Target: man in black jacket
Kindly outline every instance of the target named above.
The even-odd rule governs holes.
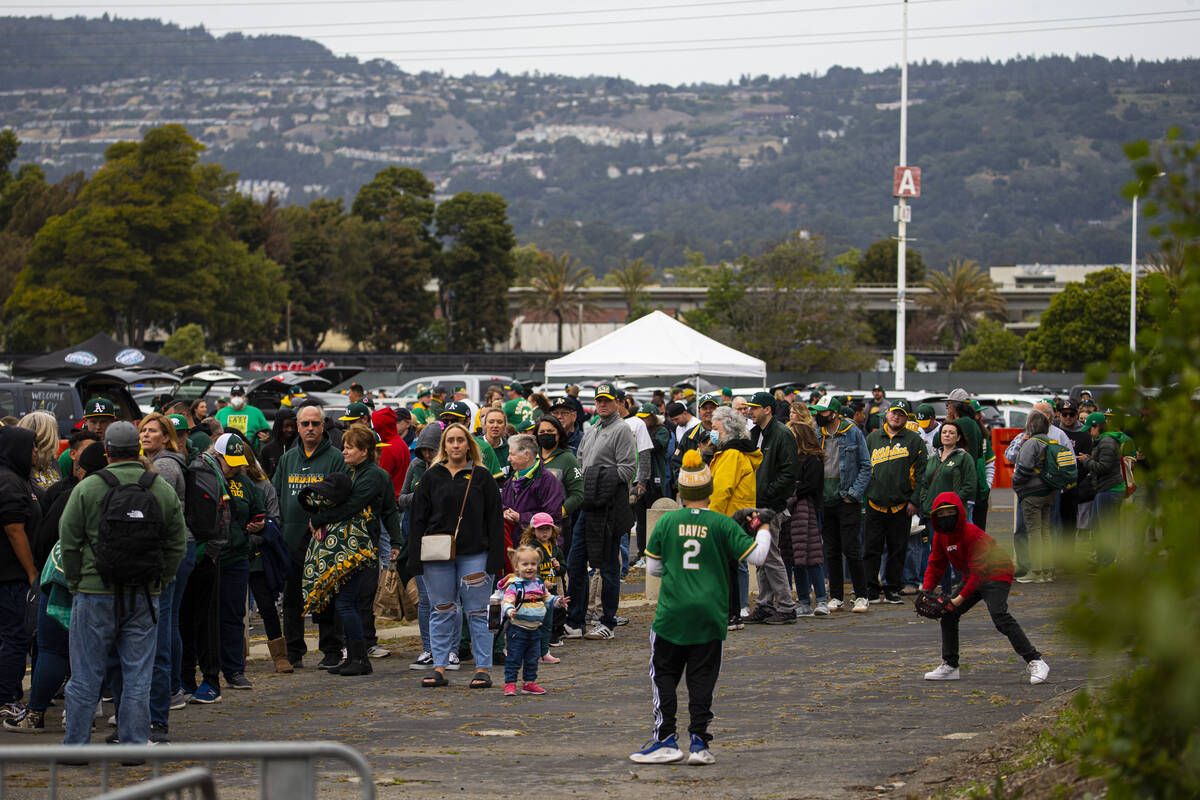
[[[746,403],[756,424],[751,432],[751,441],[762,453],[762,461],[756,472],[756,503],[758,508],[768,508],[778,513],[783,511],[794,489],[799,473],[798,453],[796,439],[788,428],[774,417],[774,399],[769,392],[756,392]],[[757,568],[760,579],[756,607],[746,621],[773,624],[794,622],[795,612],[786,571],[780,551],[778,538],[780,526],[772,526],[773,539],[765,563]]]
[[[0,538],[0,719],[16,719],[23,710],[19,703],[23,693],[22,684],[30,638],[25,622],[28,604],[37,602],[36,592],[38,577],[32,552],[31,536],[37,530],[41,517],[40,505],[29,479],[36,444],[33,431],[15,426],[0,427],[0,522],[5,532]]]

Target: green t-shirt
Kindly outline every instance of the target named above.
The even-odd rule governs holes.
[[[533,419],[533,406],[525,398],[515,398],[505,402],[503,409],[509,423],[518,428],[522,423]]]
[[[257,448],[256,434],[262,430],[270,431],[271,427],[260,409],[248,404],[238,411],[231,406],[227,406],[217,411],[216,418],[223,428],[233,428],[244,434],[248,442]]]
[[[746,559],[755,546],[755,541],[728,517],[710,510],[685,508],[664,514],[655,525],[645,551],[646,556],[662,561],[662,576],[656,613],[652,628],[656,634],[675,644],[682,645],[700,644],[726,639],[728,625],[729,563]]]
[[[498,478],[504,475],[504,465],[501,463],[491,445],[481,436],[473,436],[481,452],[483,464],[490,472],[494,478]]]

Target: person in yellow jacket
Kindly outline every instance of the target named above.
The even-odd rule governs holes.
[[[710,443],[713,453],[710,465],[713,475],[713,488],[709,508],[714,511],[729,516],[739,509],[756,507],[756,471],[762,461],[762,452],[751,444],[745,419],[728,407],[722,406],[715,410],[713,416],[713,429],[710,433]]]

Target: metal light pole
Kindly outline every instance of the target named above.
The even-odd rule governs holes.
[[[905,388],[906,356],[905,342],[906,334],[906,225],[904,210],[907,198],[899,197],[897,264],[897,301],[896,338],[894,360],[895,390],[902,392]],[[907,166],[907,116],[908,94],[907,40],[908,30],[908,0],[903,0],[903,30],[900,115],[900,142],[899,165],[903,167]]]
[[[1137,239],[1138,217],[1138,196],[1135,194],[1132,200],[1132,227],[1130,273],[1131,279],[1129,336],[1129,345],[1131,353],[1136,353],[1137,317]]]

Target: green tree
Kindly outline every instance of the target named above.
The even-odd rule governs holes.
[[[530,264],[529,284],[533,292],[525,297],[524,306],[529,310],[549,313],[554,316],[557,326],[557,350],[562,353],[564,322],[566,317],[583,305],[590,305],[583,290],[592,280],[592,269],[580,265],[579,261],[564,253],[559,255],[545,254]]]
[[[1068,618],[1068,629],[1099,654],[1108,677],[1095,702],[1082,695],[1075,703],[1085,716],[1078,732],[1063,738],[1065,754],[1081,756],[1081,773],[1103,775],[1108,781],[1107,796],[1119,800],[1148,797],[1176,800],[1200,796],[1200,692],[1194,668],[1200,659],[1200,617],[1193,608],[1200,591],[1200,539],[1196,535],[1196,509],[1200,502],[1200,440],[1187,434],[1195,424],[1200,377],[1196,359],[1196,320],[1200,318],[1200,248],[1186,246],[1177,292],[1160,281],[1149,282],[1148,312],[1156,324],[1139,327],[1137,355],[1117,346],[1117,366],[1125,371],[1119,400],[1124,413],[1112,419],[1110,429],[1118,428],[1133,438],[1134,448],[1146,455],[1136,468],[1139,495],[1146,497],[1122,510],[1119,557],[1085,582]],[[1126,148],[1139,177],[1125,191],[1148,196],[1143,208],[1155,239],[1200,242],[1200,145],[1178,141],[1173,131],[1168,140],[1152,147],[1143,141]],[[1118,531],[1101,528],[1092,534],[1115,543]],[[1138,586],[1139,601],[1130,603],[1127,591]],[[1141,386],[1160,387],[1155,396],[1146,396]],[[1169,179],[1152,180],[1163,172]]]
[[[183,364],[202,363],[217,363],[220,358],[219,354],[206,349],[204,332],[200,325],[191,323],[177,329],[166,339],[161,350],[162,354],[174,359]]]
[[[642,300],[645,289],[652,285],[656,269],[641,258],[630,261],[622,260],[618,266],[610,271],[605,278],[605,282],[619,288],[628,313],[627,322],[636,319],[635,310],[643,308]],[[641,316],[650,311],[646,310],[643,314],[636,316]]]
[[[898,242],[890,238],[875,241],[849,265],[855,285],[897,285]],[[896,327],[896,311],[871,311],[865,313],[864,317],[872,340],[876,345],[890,347],[894,343]],[[911,246],[905,249],[906,286],[918,286],[926,277],[926,267],[921,254]],[[835,262],[838,272],[845,272],[847,257],[857,250],[839,255]]]
[[[342,201],[318,198],[307,207],[294,206],[283,209],[283,219],[290,245],[290,256],[284,271],[290,302],[290,347],[296,346],[304,350],[317,350],[323,344],[329,331],[339,329],[344,321],[365,314],[360,291],[370,288],[360,278],[368,273],[365,239],[361,236],[362,224],[349,225]]]
[[[1163,242],[1163,247],[1157,252],[1149,254],[1143,259],[1142,266],[1147,273],[1162,275],[1170,287],[1174,289],[1182,283],[1187,259],[1187,247],[1183,241],[1169,239]]]
[[[866,333],[847,278],[825,268],[822,241],[795,234],[772,251],[734,267],[722,264],[713,276],[705,306],[684,316],[687,322],[724,343],[765,359],[769,370],[796,371],[829,368],[850,369],[867,367],[870,357],[859,344]]]
[[[1005,328],[1002,323],[984,318],[978,324],[973,332],[975,341],[963,349],[953,363],[952,369],[958,371],[998,371],[1015,370],[1019,365],[1022,353],[1022,342],[1019,336]]]
[[[390,166],[376,174],[372,180],[360,188],[351,207],[351,213],[369,222],[381,220],[387,213],[402,219],[415,219],[424,227],[432,224],[436,206],[432,198],[435,187],[420,170],[407,167]]]
[[[1025,337],[1024,349],[1027,367],[1042,370],[1076,370],[1091,363],[1108,361],[1117,347],[1128,341],[1130,290],[1130,276],[1118,266],[1089,274],[1084,281],[1070,283],[1052,299],[1046,311],[1042,314],[1039,326]],[[1138,297],[1139,326],[1148,326],[1151,322],[1146,282],[1139,282]]]
[[[506,339],[510,331],[506,292],[516,276],[513,252],[516,242],[507,217],[507,205],[501,196],[490,193],[461,192],[437,207],[435,214],[436,235],[445,247],[436,263],[435,274],[438,281],[438,305],[446,322],[448,352],[477,349]]]
[[[957,260],[951,264],[947,273],[935,272],[929,275],[924,284],[931,294],[918,296],[918,302],[935,320],[938,333],[949,332],[955,351],[961,350],[963,337],[975,326],[982,315],[1002,315],[1006,308],[1006,303],[997,291],[994,283],[975,261]]]

